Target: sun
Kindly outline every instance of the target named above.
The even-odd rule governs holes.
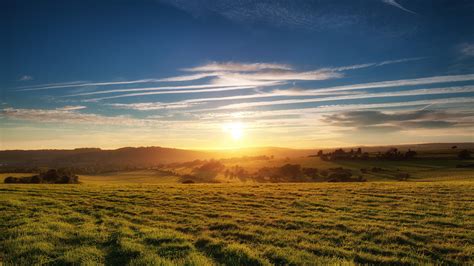
[[[243,127],[242,123],[238,122],[234,122],[226,124],[225,124],[223,128],[224,132],[229,133],[233,140],[237,141],[242,139],[243,135]]]

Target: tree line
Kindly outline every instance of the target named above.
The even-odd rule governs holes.
[[[4,179],[4,183],[15,184],[79,184],[79,178],[68,170],[64,169],[51,169],[47,171],[40,173],[37,175],[21,177],[14,177],[10,176]]]

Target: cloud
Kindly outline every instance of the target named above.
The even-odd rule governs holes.
[[[88,93],[71,95],[69,96],[81,96],[99,94],[139,91],[144,91],[212,87],[213,85],[238,86],[252,86],[257,87],[267,85],[261,82],[275,82],[274,85],[278,85],[282,82],[301,80],[311,81],[312,80],[325,80],[339,78],[343,76],[343,71],[352,70],[370,67],[376,67],[391,64],[419,60],[423,58],[406,58],[404,59],[392,60],[380,62],[330,68],[325,68],[307,71],[294,71],[293,67],[286,64],[266,63],[248,63],[226,62],[220,63],[214,62],[195,67],[182,69],[184,71],[194,73],[158,79],[155,78],[125,81],[89,82],[77,81],[73,82],[41,84],[30,86],[17,87],[16,90],[21,91],[34,91],[65,88],[98,87],[106,86],[129,85],[148,83],[179,82],[198,80],[211,77],[213,78],[210,83],[198,85],[186,86],[162,86],[150,88],[136,88],[122,89],[102,90]],[[23,79],[30,76],[24,76]]]
[[[199,117],[205,119],[228,118],[256,118],[274,116],[291,116],[295,117],[306,116],[310,116],[314,114],[329,113],[344,111],[349,111],[373,109],[409,108],[413,108],[421,106],[433,105],[442,106],[460,105],[465,104],[469,105],[474,103],[474,98],[464,97],[459,97],[455,98],[432,99],[428,100],[406,101],[400,102],[378,103],[350,104],[335,104],[323,105],[316,107],[294,107],[276,110],[258,110],[246,111],[224,112],[219,113],[215,112],[202,112],[198,114]]]
[[[246,99],[267,98],[274,97],[297,96],[301,96],[299,90],[294,89],[292,90],[275,90],[271,92],[245,95],[240,95],[210,98],[199,98],[177,101],[168,103],[156,102],[139,103],[121,104],[107,104],[107,105],[123,109],[142,110],[154,110],[165,109],[165,106],[172,106],[175,108],[186,108],[196,104],[203,103],[213,102],[218,101],[241,100]],[[353,94],[357,94],[353,92],[314,92],[310,95],[324,95]]]
[[[182,93],[181,91],[191,92],[189,91],[195,90],[201,92],[207,92],[207,88],[210,91],[214,91],[211,89],[223,90],[221,89],[227,88],[230,90],[238,89],[241,87],[249,87],[253,88],[258,87],[271,86],[279,84],[278,82],[266,81],[254,81],[242,82],[237,83],[229,82],[226,84],[210,84],[196,85],[174,86],[151,87],[141,88],[113,89],[114,90],[104,90],[74,94],[67,95],[67,97],[97,95],[101,94],[120,93],[125,92],[127,93],[144,91],[142,92],[151,91],[164,91],[161,93],[156,93],[159,94]],[[205,89],[204,91],[199,89]]]
[[[398,80],[370,83],[357,84],[342,86],[330,87],[315,89],[299,89],[273,90],[272,92],[243,95],[189,99],[165,104],[174,104],[177,106],[187,106],[188,103],[196,103],[237,100],[279,97],[304,96],[326,96],[345,95],[344,97],[336,98],[321,98],[315,101],[342,100],[346,100],[385,96],[389,97],[393,96],[433,94],[472,92],[472,88],[468,87],[456,87],[438,88],[414,90],[406,90],[402,92],[394,92],[382,94],[368,94],[365,92],[353,92],[359,90],[393,87],[399,87],[440,83],[449,83],[453,82],[474,80],[474,75],[460,75],[456,76],[440,76],[424,78],[404,80]],[[204,90],[194,90],[172,91],[129,94],[92,99],[92,101],[98,100],[136,96],[163,94],[170,94],[181,93],[222,91],[222,89],[206,89]],[[136,109],[134,104],[122,104],[120,108],[125,108]],[[155,109],[162,109],[162,104],[158,104]],[[249,89],[252,87],[245,87],[237,89]],[[98,93],[87,93],[80,95],[96,94]],[[234,90],[235,88],[231,87],[227,90]],[[241,104],[236,107],[244,107]],[[355,95],[351,98],[349,95]],[[257,103],[248,103],[252,105]]]
[[[325,68],[308,71],[293,71],[291,66],[281,64],[259,63],[237,63],[233,62],[223,63],[217,63],[215,62],[192,68],[185,69],[185,71],[200,72],[200,73],[189,75],[184,75],[152,80],[165,82],[170,81],[176,82],[181,81],[187,81],[209,77],[215,77],[210,81],[205,84],[180,86],[168,86],[137,88],[103,90],[69,95],[66,96],[71,97],[125,92],[129,94],[91,99],[89,101],[96,101],[106,99],[129,97],[145,95],[174,94],[172,93],[193,93],[219,91],[241,89],[255,88],[272,86],[283,85],[290,81],[295,81],[299,80],[306,81],[325,80],[339,78],[343,76],[342,71],[353,70],[362,68],[382,66],[389,64],[399,63],[423,59],[421,58],[406,58],[404,59],[392,60],[375,63],[371,63],[339,67],[331,68]],[[168,90],[170,91],[153,93],[150,91],[163,91]],[[130,93],[139,91],[148,92],[146,93]],[[191,89],[205,89],[192,91]],[[110,83],[101,83],[106,84],[110,85]],[[230,87],[227,89],[222,87]],[[146,81],[151,81],[151,78]]]
[[[408,9],[407,9],[398,3],[397,4],[396,0],[382,0],[382,2],[400,9],[406,12],[414,14],[418,14],[417,13]]]
[[[116,103],[108,104],[108,106],[111,106],[118,109],[126,109],[144,111],[156,110],[169,109],[175,109],[188,108],[192,106],[194,104],[185,102],[181,103],[171,103],[153,102],[150,102],[146,103],[136,103],[126,104]]]
[[[324,97],[300,99],[293,99],[270,101],[250,102],[233,104],[221,106],[216,109],[238,109],[263,106],[268,106],[292,104],[296,104],[320,102],[332,101],[351,100],[357,99],[378,98],[383,98],[405,96],[428,95],[445,94],[466,93],[470,92],[474,92],[474,86],[460,86],[458,87],[436,88],[426,89],[422,89],[403,91],[392,92],[376,93],[371,93],[350,95],[329,97]],[[302,96],[307,95],[311,95],[312,92],[319,92],[310,90],[309,92],[304,91],[298,94]],[[326,90],[322,90],[323,93]]]
[[[167,78],[162,80],[176,81],[183,80],[190,80],[193,78],[200,79],[204,77],[217,77],[213,83],[221,84],[228,80],[237,81],[237,80],[250,81],[275,80],[283,81],[306,80],[325,80],[343,77],[342,71],[354,70],[371,67],[375,67],[424,59],[420,57],[417,58],[405,58],[401,59],[345,66],[340,67],[324,68],[308,71],[294,71],[294,68],[288,65],[282,64],[255,63],[251,64],[230,62],[226,63],[219,63],[215,62],[192,68],[185,68],[184,71],[205,72],[200,74],[179,76]]]
[[[359,128],[368,129],[382,126],[402,129],[423,128],[448,128],[456,126],[461,126],[465,127],[474,125],[474,121],[461,123],[464,118],[474,118],[474,113],[470,112],[466,113],[462,112],[433,111],[429,110],[404,111],[392,112],[386,112],[371,110],[365,110],[363,111],[353,111],[337,114],[324,115],[323,121],[329,124],[341,127]]]
[[[340,86],[330,87],[313,90],[316,91],[323,91],[328,92],[353,90],[357,90],[378,88],[382,88],[397,87],[408,86],[423,85],[441,83],[448,83],[464,81],[470,81],[474,80],[474,74],[468,74],[464,75],[458,75],[438,76],[423,78],[411,79],[407,79],[387,81],[367,83],[356,84]]]
[[[218,1],[206,0],[197,1],[177,0],[159,0],[170,5],[171,5],[188,13],[197,18],[212,16],[218,16],[238,24],[243,24],[258,25],[265,24],[272,27],[295,29],[301,29],[318,31],[330,29],[336,29],[349,26],[358,25],[365,25],[369,19],[368,12],[372,16],[382,17],[376,4],[374,6],[372,1],[349,1],[345,2],[337,1],[308,1],[266,0],[222,0]],[[380,27],[386,25],[376,25]],[[350,2],[350,6],[346,5]]]
[[[28,81],[33,80],[33,77],[28,75],[24,75],[20,77],[19,80],[20,81]]]
[[[189,75],[185,75],[173,77],[163,78],[164,79],[159,79],[159,81],[166,82],[175,82],[190,81],[197,80],[209,77],[213,77],[218,76],[222,74],[221,72],[203,72],[205,73],[201,73]]]
[[[25,86],[16,87],[15,90],[28,89],[32,89],[44,87],[56,86],[60,86],[64,85],[65,86],[72,85],[76,85],[81,84],[86,82],[82,81],[71,81],[73,82],[69,82],[53,83],[41,84]]]
[[[16,120],[23,120],[44,123],[56,123],[79,124],[109,125],[126,126],[136,126],[148,124],[150,122],[146,120],[132,118],[128,116],[106,116],[95,114],[89,114],[76,112],[77,109],[49,109],[26,109],[7,108],[0,110],[0,117]]]
[[[125,104],[117,103],[111,103],[106,105],[122,109],[127,109],[144,111],[153,110],[167,109],[187,108],[200,103],[205,103],[219,101],[241,100],[248,99],[266,98],[275,97],[293,96],[296,94],[291,90],[277,90],[267,93],[263,93],[244,95],[238,95],[221,97],[209,98],[198,98],[166,103],[158,102],[134,103],[123,103]],[[356,94],[353,92],[331,92],[329,93],[322,92],[318,93],[314,93],[311,95],[319,95]]]
[[[464,44],[459,45],[459,52],[463,58],[467,58],[474,57],[474,43],[462,43]]]
[[[19,89],[19,91],[31,91],[42,90],[62,88],[73,88],[91,86],[99,86],[120,85],[135,84],[142,83],[146,83],[159,82],[159,80],[157,79],[143,79],[141,80],[126,81],[108,82],[87,82],[89,83],[81,82],[74,82],[66,83],[50,84],[38,85]]]
[[[241,90],[254,89],[256,86],[219,86],[216,88],[206,89],[186,90],[182,90],[160,91],[155,91],[139,93],[131,93],[105,97],[95,98],[84,100],[86,102],[96,102],[102,100],[109,99],[113,99],[129,97],[144,96],[154,95],[169,94],[189,94],[207,92],[215,92],[230,91]],[[71,96],[79,96],[77,95],[68,95]]]
[[[79,110],[87,108],[86,106],[63,106],[65,107],[56,108],[56,110],[65,111],[70,111]]]
[[[221,63],[217,62],[213,62],[204,65],[190,68],[184,68],[183,71],[200,72],[214,72],[219,71],[242,72],[246,72],[250,71],[252,72],[264,70],[290,70],[294,69],[290,66],[285,64],[261,63],[245,63],[229,62]]]

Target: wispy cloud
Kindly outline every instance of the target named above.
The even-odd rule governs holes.
[[[337,114],[325,115],[323,119],[325,123],[342,127],[364,128],[378,126],[387,126],[400,129],[423,128],[444,128],[457,126],[461,126],[465,127],[474,125],[474,121],[472,120],[474,113],[472,112],[466,113],[443,111],[422,110],[408,111],[399,111],[385,112],[373,110],[366,110],[362,111],[353,111]],[[466,121],[465,118],[471,119]]]
[[[115,108],[122,109],[136,110],[145,111],[153,110],[172,109],[190,108],[193,104],[192,103],[182,102],[167,103],[157,102],[148,102],[146,103],[132,103],[128,104],[116,103],[108,104],[108,106],[111,106]]]
[[[79,110],[87,108],[86,106],[63,106],[65,107],[57,108],[56,109],[56,110],[65,111],[70,111]]]
[[[474,43],[463,43],[459,45],[459,52],[463,58],[469,58],[474,57]]]
[[[373,98],[383,98],[406,96],[427,95],[444,94],[448,94],[465,93],[474,92],[474,86],[463,86],[459,87],[438,88],[426,89],[422,89],[403,91],[392,92],[360,94],[343,96],[327,97],[320,98],[298,99],[281,100],[271,101],[250,102],[233,104],[217,107],[217,109],[238,109],[255,107],[264,106],[269,106],[291,104],[313,103],[316,102],[337,101],[346,100],[362,99]],[[306,94],[303,91],[302,95]]]
[[[397,2],[396,0],[381,0],[385,3],[389,5],[393,6],[402,10],[409,13],[416,14],[417,14],[417,13],[408,9],[404,7],[398,3]]]
[[[198,80],[210,77],[214,78],[209,85],[238,85],[240,86],[263,81],[276,81],[315,80],[325,80],[343,77],[343,71],[353,70],[370,67],[374,67],[423,59],[421,58],[405,58],[407,59],[390,60],[377,63],[371,63],[330,68],[325,68],[308,71],[295,71],[290,65],[269,63],[244,63],[228,62],[220,63],[214,62],[195,67],[182,69],[186,72],[193,72],[194,74],[186,74],[172,77],[162,78],[156,78],[125,81],[89,82],[84,82],[78,81],[74,82],[42,84],[31,86],[18,87],[16,90],[23,91],[34,91],[65,88],[95,87],[140,84],[149,83],[178,82]],[[128,91],[127,89],[109,90],[94,92],[98,94],[122,92]],[[128,90],[136,92],[139,88]],[[255,84],[255,86],[260,86],[260,84]]]
[[[170,77],[161,79],[159,79],[159,81],[164,82],[175,82],[190,81],[197,80],[210,77],[214,77],[224,74],[221,72],[205,72],[201,73],[188,75],[183,75],[174,77]]]
[[[195,17],[218,16],[236,23],[245,24],[266,24],[272,27],[287,28],[294,28],[318,31],[354,26],[367,23],[369,16],[366,15],[371,13],[370,18],[377,17],[381,17],[385,14],[380,11],[374,1],[350,1],[352,7],[347,9],[347,3],[339,1],[298,1],[276,0],[238,0],[202,1],[160,0],[184,11]],[[388,0],[383,2],[403,9],[408,12],[412,12],[400,6],[397,2]],[[378,27],[387,27],[390,25],[374,25]]]
[[[424,59],[421,56],[416,58],[407,58],[377,62],[345,66],[319,69],[307,71],[296,71],[292,66],[284,64],[252,63],[254,64],[244,63],[238,63],[234,62],[220,63],[215,62],[191,68],[185,68],[184,71],[203,72],[198,74],[177,76],[163,79],[161,80],[174,81],[200,79],[206,77],[217,77],[212,82],[216,84],[222,84],[230,81],[234,82],[241,81],[247,82],[251,81],[272,80],[284,81],[307,80],[323,80],[339,78],[344,74],[340,72],[371,67],[377,67],[392,64],[414,61]]]
[[[392,87],[400,87],[441,83],[449,83],[453,82],[474,80],[474,75],[459,75],[457,76],[442,76],[414,79],[397,80],[371,83],[356,84],[343,86],[330,87],[315,89],[298,89],[274,90],[270,92],[244,95],[217,97],[200,98],[184,100],[168,103],[147,103],[145,110],[162,109],[166,106],[174,105],[177,109],[180,106],[184,108],[190,107],[189,103],[200,103],[220,101],[239,100],[244,100],[262,98],[301,96],[325,96],[346,95],[345,98],[337,98],[335,99],[348,100],[363,97],[372,97],[373,93],[368,95],[364,92],[355,92],[353,91]],[[427,94],[457,93],[470,92],[471,89],[467,87],[455,87],[453,88],[441,88],[417,90],[413,92],[405,91],[404,94],[414,93],[414,95]],[[211,92],[217,90],[212,89],[210,90],[198,90],[190,91],[186,90],[177,92],[171,91],[133,94],[132,96],[139,96],[159,94],[168,94],[198,92]],[[133,104],[110,105],[126,109],[142,110],[141,104]],[[95,99],[91,99],[92,101],[105,99],[129,97],[129,94],[114,96]],[[321,98],[319,101],[334,99],[335,98]],[[353,98],[347,95],[355,95]],[[233,90],[232,86],[229,90]],[[218,92],[222,89],[217,89]],[[390,96],[391,94],[385,94]]]
[[[82,124],[109,125],[127,126],[145,125],[148,121],[132,118],[128,116],[106,116],[95,114],[91,114],[76,112],[80,109],[57,108],[59,109],[29,109],[5,108],[0,111],[0,117],[16,120],[23,120],[42,123],[42,122],[53,123]]]
[[[223,97],[205,98],[200,98],[177,101],[168,103],[158,102],[135,103],[125,104],[120,104],[112,103],[107,105],[122,109],[141,110],[149,110],[170,109],[187,108],[200,103],[205,103],[217,101],[242,100],[249,99],[264,98],[277,97],[294,96],[299,94],[293,90],[275,90],[268,93],[263,93],[244,95],[227,96]],[[323,95],[352,94],[356,94],[353,92],[314,92],[310,95]]]
[[[466,97],[453,97],[455,98],[432,99],[426,100],[404,101],[398,101],[386,103],[374,103],[352,104],[343,103],[323,105],[316,107],[305,107],[303,106],[279,109],[277,110],[259,110],[243,111],[221,112],[204,112],[196,115],[202,119],[231,118],[237,119],[248,118],[274,117],[289,116],[293,116],[297,117],[302,116],[310,116],[314,114],[328,113],[355,110],[378,109],[405,108],[432,105],[442,106],[449,105],[447,106],[456,105],[469,105],[474,103],[474,98]]]
[[[221,89],[228,88],[231,90],[238,89],[245,86],[245,88],[249,87],[253,88],[257,87],[272,86],[280,84],[279,82],[265,81],[250,81],[248,82],[233,83],[221,84],[222,85],[214,84],[193,85],[177,86],[148,87],[144,88],[135,88],[121,89],[105,90],[67,95],[67,97],[82,96],[98,95],[102,94],[119,93],[141,92],[152,91],[164,91],[161,93],[156,93],[159,94],[182,93],[181,91],[189,92],[193,90],[204,92],[199,89]]]
[[[127,94],[89,99],[90,101],[147,95],[194,93],[231,90],[255,88],[282,85],[286,84],[291,81],[308,81],[325,80],[339,78],[343,76],[343,71],[353,70],[370,67],[377,67],[392,64],[418,60],[423,58],[406,58],[404,59],[392,60],[379,62],[330,68],[325,68],[308,71],[294,71],[292,67],[282,64],[255,63],[251,64],[243,63],[212,63],[192,68],[186,69],[184,71],[201,72],[196,74],[171,77],[160,79],[152,79],[137,81],[129,81],[129,83],[149,82],[188,81],[196,79],[201,79],[205,77],[214,77],[211,81],[204,84],[179,86],[166,86],[139,88],[133,88],[104,90],[68,95],[66,97],[86,96],[113,93],[127,93]],[[59,87],[60,85],[28,89],[33,90],[55,87]],[[116,85],[120,83],[100,83],[103,85]],[[88,83],[89,85],[94,84],[100,87],[99,83]],[[88,86],[86,83],[79,86]],[[66,85],[71,87],[79,85]]]
[[[112,96],[103,97],[95,98],[84,100],[86,102],[96,102],[101,100],[112,99],[124,98],[128,97],[147,96],[153,95],[172,94],[190,94],[208,92],[214,92],[231,91],[240,90],[255,89],[255,86],[228,86],[230,87],[222,86],[218,86],[217,88],[205,89],[183,90],[158,91],[145,92],[141,93],[130,93]],[[78,95],[73,95],[76,96]]]
[[[354,90],[368,89],[377,88],[384,88],[395,87],[410,86],[423,85],[441,83],[446,83],[466,81],[470,81],[474,80],[474,74],[468,74],[464,75],[458,75],[438,76],[423,78],[410,79],[406,79],[387,81],[367,83],[347,85],[316,89],[313,91],[321,91],[328,92]]]
[[[140,80],[127,81],[105,82],[89,82],[87,83],[81,82],[63,83],[46,85],[37,85],[33,87],[23,88],[19,90],[21,91],[26,91],[45,90],[49,89],[66,88],[76,88],[78,87],[97,86],[122,85],[133,84],[146,83],[159,82],[159,80],[157,79],[144,79]]]
[[[33,77],[29,75],[24,75],[20,77],[19,80],[20,81],[28,81],[33,80]]]
[[[221,71],[221,72],[225,71],[236,72],[242,72],[253,71],[251,72],[266,70],[291,70],[294,68],[289,65],[284,64],[264,63],[245,63],[229,62],[221,63],[217,62],[214,62],[195,67],[189,68],[184,68],[183,71],[200,72],[217,72]]]
[[[43,87],[50,87],[63,86],[76,85],[85,83],[87,82],[81,81],[73,81],[71,82],[66,82],[54,83],[40,84],[34,85],[22,86],[14,88],[14,90],[17,90],[22,91],[22,89],[34,89],[38,88],[39,89]]]

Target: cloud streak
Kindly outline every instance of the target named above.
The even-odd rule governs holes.
[[[54,89],[89,87],[96,87],[139,84],[150,83],[177,82],[192,81],[211,77],[214,78],[209,85],[214,84],[221,85],[228,84],[241,85],[265,81],[279,81],[283,82],[287,81],[304,80],[323,80],[339,78],[344,74],[340,72],[370,67],[377,67],[390,64],[400,63],[423,59],[421,58],[404,58],[406,59],[391,60],[380,62],[330,68],[325,68],[308,71],[295,71],[291,65],[270,63],[240,63],[230,62],[220,63],[214,62],[195,67],[182,69],[183,71],[194,73],[177,76],[157,79],[156,78],[125,81],[91,82],[76,82],[49,84],[21,87],[15,89],[19,91],[36,91]],[[98,91],[95,93],[102,93],[125,92],[126,90],[118,90]]]
[[[208,113],[204,112],[197,115],[204,119],[229,118],[253,118],[268,117],[291,116],[306,116],[315,114],[336,112],[352,110],[378,109],[397,108],[404,108],[431,105],[447,105],[474,104],[474,98],[466,97],[456,97],[454,98],[433,99],[427,100],[423,100],[383,103],[346,104],[335,104],[323,105],[316,107],[304,107],[290,108],[275,110],[255,110],[249,111],[225,112],[218,113],[214,112]]]
[[[457,113],[445,111],[420,110],[410,111],[405,111],[385,112],[373,110],[365,110],[363,111],[352,111],[336,114],[324,115],[322,121],[328,124],[346,128],[350,127],[357,128],[378,127],[382,126],[400,130],[418,128],[449,128],[457,126],[465,127],[474,125],[473,116],[474,112],[464,113]]]
[[[28,81],[33,80],[33,77],[28,75],[24,75],[20,77],[19,80],[20,81]]]
[[[190,94],[208,92],[214,92],[231,91],[240,90],[255,89],[255,86],[234,86],[224,87],[220,86],[216,88],[207,89],[185,90],[158,91],[145,92],[141,93],[131,93],[105,97],[95,98],[84,100],[86,102],[95,102],[108,99],[114,99],[130,97],[145,96],[155,95],[170,94]]]
[[[418,14],[417,13],[408,9],[407,9],[398,3],[397,4],[396,0],[382,0],[383,2],[387,4],[395,7],[406,12],[414,14]]]
[[[399,63],[423,59],[421,58],[406,58],[404,59],[392,60],[379,62],[333,68],[323,68],[318,70],[298,72],[286,70],[291,68],[286,65],[257,63],[253,64],[223,63],[213,63],[189,69],[192,71],[213,71],[217,70],[225,72],[206,72],[190,75],[178,76],[166,78],[160,80],[173,81],[188,81],[195,78],[200,79],[204,77],[215,77],[210,83],[197,85],[169,86],[104,90],[67,95],[63,97],[72,97],[96,95],[114,93],[125,93],[127,94],[91,99],[87,101],[97,101],[101,100],[149,95],[171,94],[194,93],[245,89],[283,85],[290,81],[300,80],[304,80],[308,81],[333,79],[343,77],[342,71],[353,70],[362,68],[383,66],[389,64]],[[326,88],[336,90],[348,89],[344,88]],[[374,85],[386,86],[390,85],[380,83]],[[237,70],[241,72],[231,72]],[[365,84],[369,86],[372,84]]]
[[[227,62],[225,63],[213,62],[207,64],[195,67],[181,69],[185,71],[196,72],[224,72],[222,71],[231,72],[252,72],[266,70],[294,70],[290,65],[283,64],[265,63],[247,63]]]
[[[280,100],[274,101],[268,101],[252,102],[233,104],[217,107],[217,109],[242,109],[254,107],[293,104],[311,103],[318,102],[334,101],[349,100],[360,99],[390,97],[410,96],[425,95],[446,94],[467,93],[474,92],[474,86],[462,86],[460,87],[437,88],[427,89],[422,89],[406,91],[391,92],[379,93],[372,93],[352,95],[319,98],[299,99]],[[305,95],[305,92],[303,92],[299,95]]]
[[[63,106],[65,107],[57,108],[56,109],[56,110],[65,111],[70,111],[79,110],[87,108],[86,106]]]
[[[170,108],[176,109],[179,108],[186,108],[196,104],[203,103],[218,101],[241,100],[249,99],[264,98],[276,97],[295,96],[295,92],[287,90],[277,90],[272,92],[266,93],[262,93],[246,95],[241,95],[221,97],[209,98],[201,98],[191,99],[167,103],[159,102],[136,103],[124,104],[115,104],[117,103],[107,104],[107,105],[122,109],[143,110],[156,110]],[[348,92],[331,92],[327,93],[323,92],[315,93],[310,94],[314,96],[317,95],[326,95],[348,94]],[[352,94],[356,94],[353,91]]]
[[[0,117],[16,120],[23,120],[35,122],[78,124],[108,125],[124,126],[141,126],[146,125],[148,121],[132,118],[128,116],[106,116],[95,114],[89,114],[76,112],[80,109],[67,109],[62,108],[50,110],[48,109],[28,109],[6,108],[0,111]]]

